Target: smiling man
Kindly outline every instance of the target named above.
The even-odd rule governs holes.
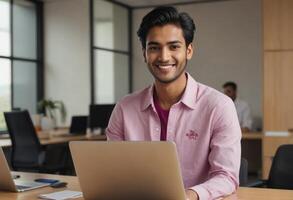
[[[127,96],[118,102],[112,114],[106,133],[109,140],[154,141],[172,141],[176,143],[184,185],[186,189],[186,198],[190,200],[201,199],[216,199],[230,194],[237,190],[240,161],[240,145],[241,133],[233,101],[225,95],[207,86],[197,82],[186,72],[187,62],[192,58],[194,51],[192,43],[195,30],[195,26],[193,21],[187,13],[180,13],[173,7],[157,7],[144,17],[137,33],[140,39],[144,58],[149,70],[154,78],[154,84],[142,90]]]

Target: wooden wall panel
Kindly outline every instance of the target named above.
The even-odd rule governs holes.
[[[264,30],[264,50],[283,50],[288,49],[293,50],[293,36],[292,38],[293,32],[293,0],[263,0]]]
[[[285,131],[293,127],[293,51],[283,51],[279,52],[265,52],[264,55],[264,130],[276,130]]]

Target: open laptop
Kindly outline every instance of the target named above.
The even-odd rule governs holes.
[[[74,164],[81,188],[85,199],[107,199],[111,200],[126,199],[140,199],[163,200],[185,200],[185,192],[179,166],[175,144],[170,142],[109,142],[87,141],[75,141],[70,143],[70,149],[73,159]]]
[[[14,180],[7,163],[6,158],[1,147],[0,148],[0,190],[4,190],[14,192],[21,192],[38,188],[50,185],[47,183],[42,183],[31,181],[27,181],[21,180],[21,176],[19,179]]]

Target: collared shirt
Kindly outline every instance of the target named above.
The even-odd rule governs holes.
[[[252,127],[252,122],[250,108],[246,102],[237,98],[236,98],[234,102],[236,109],[238,117],[238,118],[241,128],[246,128],[244,127],[251,129]]]
[[[167,129],[167,141],[171,141],[175,142],[181,167],[181,171],[185,188],[189,188],[197,192],[201,200],[214,199],[233,193],[239,185],[240,149],[241,132],[234,104],[230,98],[223,94],[205,85],[198,83],[187,73],[187,84],[182,98],[170,108]],[[160,120],[154,106],[153,96],[154,86],[151,86],[143,90],[124,97],[121,101],[117,103],[112,115],[106,132],[108,140],[153,141],[160,141]]]

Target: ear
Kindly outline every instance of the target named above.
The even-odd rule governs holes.
[[[146,50],[147,49],[143,48],[142,49],[144,60],[144,62],[147,63],[146,56]]]
[[[187,48],[186,52],[187,56],[187,60],[190,60],[191,59],[193,55],[193,50],[194,52],[193,48],[193,44],[191,43],[190,43]]]

